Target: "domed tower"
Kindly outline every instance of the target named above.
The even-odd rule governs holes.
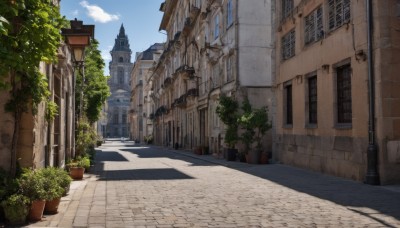
[[[131,56],[132,52],[130,48],[129,41],[122,23],[119,33],[116,38],[114,46],[111,52],[112,59],[109,64],[110,78],[108,82],[110,89],[111,95],[108,99],[108,102],[106,136],[114,138],[129,137],[129,119],[130,97],[130,92],[131,90],[129,81],[130,79],[130,75],[133,65],[131,62]]]

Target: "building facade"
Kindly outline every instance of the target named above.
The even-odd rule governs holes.
[[[164,43],[155,43],[146,50],[142,52],[136,54],[136,56],[132,71],[130,76],[131,80],[130,81],[132,90],[131,95],[130,123],[131,138],[135,141],[144,142],[145,136],[152,135],[152,122],[149,118],[148,113],[151,113],[153,109],[152,105],[149,101],[148,92],[150,88],[149,81],[148,81],[150,73],[149,69],[152,67],[154,62],[157,61],[162,52],[164,48]]]
[[[276,159],[286,164],[307,168],[317,171],[360,181],[368,180],[370,174],[376,171],[382,184],[400,183],[400,95],[399,90],[400,80],[396,72],[400,71],[400,65],[398,61],[400,40],[400,33],[394,29],[400,26],[398,2],[393,0],[385,1],[315,0],[317,1],[286,0],[277,2],[276,35],[277,44],[276,61],[276,94],[278,106],[276,116],[277,123],[274,144]],[[372,143],[377,147],[377,151],[370,153]],[[372,12],[368,11],[367,2],[372,2]],[[369,28],[368,19],[371,14],[371,23],[373,30]],[[378,166],[377,170],[371,170],[371,166]],[[371,34],[370,47],[368,37],[369,31]],[[372,123],[368,114],[372,112]],[[372,100],[368,99],[372,92]],[[369,75],[373,76],[371,81]]]
[[[121,25],[119,33],[115,41],[114,47],[110,53],[112,58],[111,62],[109,63],[110,77],[108,84],[110,88],[111,96],[108,98],[106,108],[107,116],[106,137],[118,138],[123,137],[129,138],[129,118],[131,86],[129,82],[130,78],[130,73],[134,64],[131,63],[131,51],[128,37],[127,36],[123,25]]]
[[[151,96],[155,105],[154,120],[154,130],[155,142],[160,145],[169,146],[177,146],[189,149],[201,147],[218,156],[222,156],[222,151],[225,128],[216,114],[216,107],[221,94],[234,96],[240,103],[246,96],[254,107],[268,106],[272,114],[274,109],[273,96],[273,70],[274,38],[272,34],[274,13],[272,12],[274,1],[211,0],[196,0],[186,1],[168,0],[161,4],[160,10],[164,13],[159,29],[167,31],[167,40],[163,54],[153,69],[151,78],[153,91]],[[264,149],[271,150],[271,134],[265,141]]]
[[[58,115],[52,120],[46,119],[46,102],[40,103],[35,114],[30,110],[23,114],[19,125],[17,147],[17,158],[18,162],[21,167],[39,168],[47,166],[53,166],[64,167],[66,161],[74,156],[75,152],[74,127],[75,104],[74,101],[74,73],[71,55],[71,51],[67,45],[63,44],[58,48],[58,62],[51,64],[41,62],[39,68],[41,73],[47,77],[50,93],[51,91],[50,100],[56,103],[58,107]],[[0,167],[8,171],[11,167],[11,153],[13,135],[15,130],[15,120],[12,114],[4,110],[5,105],[11,97],[9,91],[1,91],[0,94],[0,124],[0,132],[1,136],[0,145]]]

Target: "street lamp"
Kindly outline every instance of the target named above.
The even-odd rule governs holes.
[[[84,69],[85,47],[90,45],[91,38],[94,38],[94,25],[83,25],[83,22],[76,19],[70,21],[70,28],[62,28],[62,34],[65,38],[66,44],[71,48],[72,52],[72,60],[74,65],[73,82],[73,94],[75,94],[76,87],[76,68],[82,69],[82,88],[84,81]],[[73,118],[74,118],[73,122],[75,123],[74,127],[75,137],[72,139],[75,140],[77,128],[77,120],[76,116],[75,107],[76,100],[75,99],[75,95],[73,97],[73,103],[74,113]],[[81,88],[80,96],[79,117],[81,116],[82,108],[82,103],[83,92]],[[75,156],[75,149],[73,152],[73,156]],[[72,143],[75,145],[75,142]],[[80,120],[80,118],[77,119]]]
[[[71,20],[70,22],[71,28],[69,29],[62,29],[62,34],[66,39],[66,43],[71,47],[72,51],[72,55],[74,63],[79,66],[83,64],[84,58],[84,53],[85,47],[90,45],[90,42],[91,38],[94,38],[94,25],[83,25],[83,22],[78,20],[75,17],[75,20]]]

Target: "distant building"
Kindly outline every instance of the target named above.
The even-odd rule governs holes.
[[[110,77],[108,84],[110,88],[111,95],[107,101],[107,114],[106,137],[129,137],[129,123],[128,119],[130,103],[130,97],[131,89],[129,81],[129,76],[133,66],[131,62],[131,51],[128,38],[122,24],[120,30],[115,41],[114,47],[111,52],[112,60],[109,65]]]
[[[136,57],[134,65],[131,74],[131,86],[132,90],[131,97],[130,124],[131,138],[136,140],[142,142],[144,141],[144,137],[153,134],[152,121],[149,115],[154,109],[154,103],[150,97],[151,85],[149,78],[151,74],[149,73],[152,67],[154,62],[158,60],[159,57],[163,51],[164,47],[164,43],[155,43],[143,52],[136,53]]]

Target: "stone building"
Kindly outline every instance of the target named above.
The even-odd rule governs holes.
[[[149,89],[148,80],[150,74],[149,70],[153,65],[153,64],[159,57],[162,52],[164,47],[164,43],[155,43],[146,50],[140,53],[136,53],[136,57],[130,77],[131,79],[130,81],[132,90],[131,95],[130,123],[131,138],[137,141],[142,142],[144,141],[144,137],[149,135],[153,133],[152,128],[152,122],[149,118],[147,114],[152,112],[152,105],[148,101],[148,93]]]
[[[234,96],[240,101],[247,96],[255,108],[267,105],[273,110],[273,71],[274,37],[272,33],[273,7],[273,1],[244,0],[192,0],[188,1],[166,0],[159,9],[164,13],[159,29],[167,31],[167,40],[164,52],[155,66],[151,79],[153,87],[152,96],[156,108],[154,113],[154,129],[155,143],[168,146],[177,145],[184,148],[193,149],[199,147],[206,148],[217,155],[222,155],[222,143],[225,131],[215,112],[219,96],[223,94]],[[271,147],[271,135],[264,145],[269,151]]]
[[[110,88],[111,95],[107,101],[107,114],[106,137],[129,137],[129,117],[131,87],[129,82],[130,78],[130,73],[134,64],[131,63],[131,51],[128,38],[123,25],[121,25],[119,33],[115,41],[114,47],[110,53],[112,57],[112,61],[109,63],[110,77],[108,84]]]
[[[74,92],[74,86],[73,65],[71,61],[71,51],[67,45],[62,44],[58,51],[58,63],[51,64],[41,63],[39,68],[41,73],[47,77],[51,94],[50,99],[58,105],[58,114],[54,120],[50,121],[45,118],[46,112],[46,102],[40,103],[36,114],[33,114],[30,110],[22,115],[19,131],[17,146],[17,158],[21,167],[25,167],[38,168],[48,166],[55,166],[64,167],[66,160],[74,156],[75,151],[74,130]],[[10,170],[11,158],[11,147],[14,130],[14,119],[11,113],[5,112],[4,106],[10,98],[9,91],[0,91],[0,138],[0,167],[6,170]]]
[[[384,1],[318,0],[313,1],[301,0],[277,1],[276,34],[276,95],[277,99],[276,132],[274,139],[274,151],[277,156],[276,159],[286,164],[307,168],[317,171],[373,184],[400,183],[400,79],[398,75],[400,68],[399,56],[400,38],[399,1],[392,0]],[[372,2],[372,12],[368,12],[367,3]],[[369,27],[369,20],[373,28]]]

